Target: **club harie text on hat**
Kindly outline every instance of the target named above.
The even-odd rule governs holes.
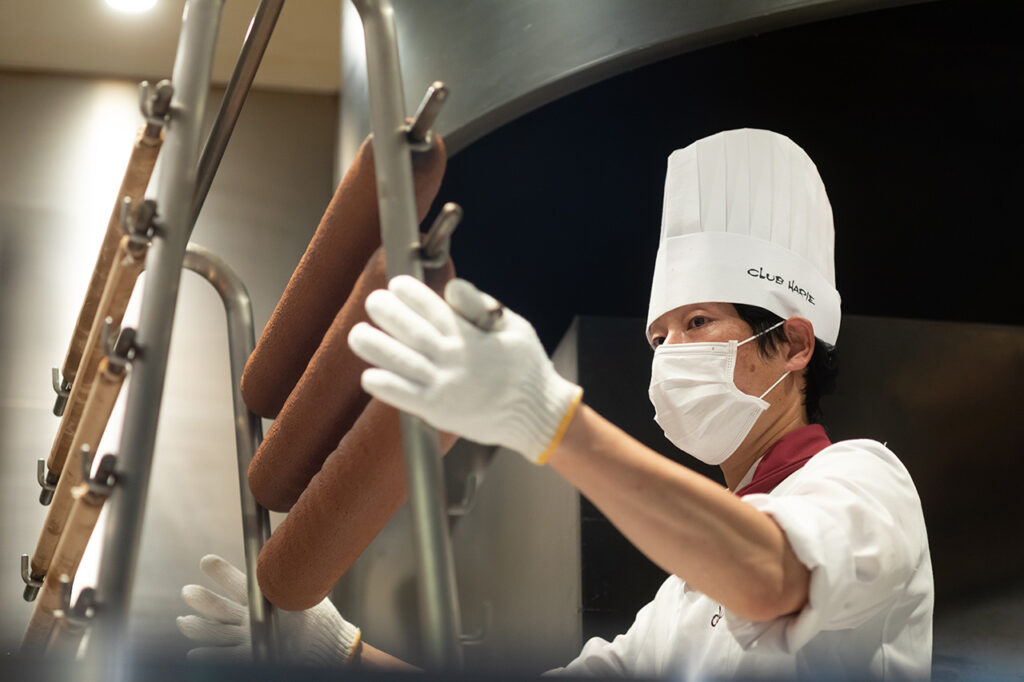
[[[806,300],[810,304],[815,305],[814,296],[808,291],[796,284],[795,280],[790,280],[786,281],[781,275],[774,275],[767,271],[762,267],[752,267],[747,270],[748,275],[759,279],[774,283],[781,286],[786,286],[791,292],[795,293]]]

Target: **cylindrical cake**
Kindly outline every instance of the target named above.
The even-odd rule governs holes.
[[[268,540],[259,555],[257,574],[261,590],[274,605],[287,610],[303,610],[319,603],[383,528],[407,498],[407,482],[398,410],[374,399],[369,404],[305,490],[289,514]],[[441,433],[441,452],[447,452],[457,439],[454,435]]]
[[[354,161],[347,171],[247,363],[241,382],[242,397],[253,413],[275,419],[355,284],[363,265],[381,242],[379,217],[371,140],[367,138],[361,146]],[[428,151],[412,155],[418,221],[423,220],[440,187],[446,164],[445,148],[440,136],[436,136],[434,145]]]
[[[360,375],[368,366],[349,349],[347,339],[350,331],[359,321],[369,321],[365,309],[365,301],[370,292],[386,286],[386,261],[382,247],[371,256],[347,301],[336,316],[301,377],[271,426],[249,467],[248,480],[255,499],[263,506],[274,511],[288,511],[371,399],[360,387]],[[442,268],[425,270],[427,283],[439,293],[455,273],[450,259]]]

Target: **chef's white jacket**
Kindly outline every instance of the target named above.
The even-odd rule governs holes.
[[[850,440],[828,445],[768,494],[745,495],[742,500],[772,517],[785,533],[797,557],[811,572],[808,604],[797,613],[766,622],[752,622],[739,618],[673,575],[664,582],[653,601],[641,609],[629,630],[609,643],[601,638],[590,639],[574,662],[551,673],[582,675],[660,677],[688,680],[721,679],[876,679],[889,680],[926,679],[930,678],[934,590],[930,556],[920,501],[908,471],[886,447],[873,440]]]

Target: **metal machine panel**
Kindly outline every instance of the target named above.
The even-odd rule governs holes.
[[[587,0],[475,2],[471,0],[394,0],[406,100],[410,106],[419,101],[429,84],[440,78],[452,88],[452,95],[436,128],[447,140],[452,155],[488,132],[544,104],[593,83],[668,56],[753,33],[874,9],[910,3],[905,0],[646,0],[642,3],[623,0]],[[369,128],[365,57],[359,19],[351,3],[344,3],[342,21],[342,88],[339,167],[346,169]]]

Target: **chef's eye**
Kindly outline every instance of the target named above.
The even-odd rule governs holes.
[[[689,319],[688,328],[696,328],[704,326],[708,323],[708,319],[704,316],[699,315]]]
[[[661,345],[665,342],[665,336],[656,336],[652,338],[651,346],[655,348]]]

